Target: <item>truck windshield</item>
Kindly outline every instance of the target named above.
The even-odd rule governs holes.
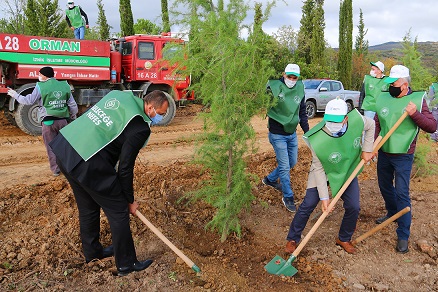
[[[323,80],[303,80],[304,85],[305,89],[317,89],[317,88],[322,81]]]

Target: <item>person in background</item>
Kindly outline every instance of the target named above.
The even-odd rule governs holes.
[[[134,170],[135,162],[141,148],[145,146],[151,133],[150,124],[159,123],[166,112],[169,104],[165,95],[162,91],[156,90],[148,94],[142,100],[131,93],[114,90],[110,92],[78,119],[64,128],[51,144],[61,170],[70,184],[74,194],[79,212],[80,234],[86,262],[114,255],[117,269],[117,275],[123,276],[135,271],[144,270],[152,264],[153,260],[138,261],[130,228],[130,221],[129,214],[135,214],[139,204],[135,201],[133,188]],[[101,208],[107,217],[111,230],[113,244],[104,248],[100,242],[100,216]]]
[[[375,136],[379,135],[383,137],[391,128],[400,117],[405,110],[409,115],[389,138],[381,148],[378,153],[377,174],[379,187],[385,203],[386,214],[376,220],[376,224],[381,224],[394,214],[408,206],[411,207],[411,211],[397,219],[398,228],[396,229],[397,237],[396,251],[400,253],[408,253],[408,242],[412,217],[412,209],[409,191],[411,173],[419,128],[431,134],[437,130],[437,124],[426,102],[426,91],[413,92],[410,86],[411,79],[409,69],[401,65],[396,65],[391,68],[389,77],[385,79],[386,83],[390,84],[388,92],[382,92],[376,102],[376,129]]]
[[[282,77],[278,80],[269,80],[268,85],[268,89],[277,100],[276,105],[268,110],[267,117],[268,115],[269,140],[272,145],[275,152],[278,166],[262,180],[263,184],[270,186],[283,192],[282,202],[289,211],[296,212],[296,207],[294,201],[294,195],[290,181],[290,170],[294,167],[297,162],[298,152],[298,141],[296,133],[298,123],[305,133],[309,130],[308,118],[306,112],[304,86],[300,78],[300,67],[296,64],[288,64],[286,67]],[[280,178],[280,183],[277,182]]]
[[[374,118],[375,112],[375,107],[376,99],[381,91],[387,90],[388,85],[384,81],[386,77],[383,73],[384,71],[384,64],[380,61],[375,62],[370,62],[371,66],[370,74],[365,76],[362,87],[360,92],[359,101],[359,108],[363,113],[366,117]]]
[[[85,33],[85,28],[89,28],[88,18],[86,14],[82,9],[80,6],[76,6],[74,5],[74,1],[70,0],[68,0],[68,9],[65,11],[66,15],[66,20],[68,25],[74,32],[75,39],[80,39],[80,40],[84,39]]]
[[[68,124],[68,119],[74,120],[78,112],[78,107],[71,93],[71,89],[69,85],[66,81],[59,81],[54,78],[54,71],[52,67],[44,67],[39,70],[39,80],[31,94],[24,96],[11,89],[8,90],[8,94],[22,104],[31,105],[37,102],[40,107],[38,109],[38,117],[42,122],[42,135],[48,157],[51,170],[54,176],[59,176],[60,170],[56,162],[56,158],[49,144],[58,134],[61,129]]]
[[[328,181],[331,189],[332,195],[336,195],[359,163],[361,158],[366,162],[370,161],[373,156],[373,144],[375,125],[373,120],[360,114],[357,110],[352,110],[349,114],[347,105],[344,100],[337,98],[327,103],[323,120],[304,135],[304,139],[312,152],[312,163],[309,171],[306,194],[291,223],[287,237],[287,241],[285,249],[286,253],[293,253],[301,239],[301,235],[312,213],[320,201],[323,213],[328,210],[329,202]],[[351,239],[356,227],[360,209],[360,198],[358,180],[356,176],[341,196],[345,211],[338,235],[335,242],[351,255],[357,252],[351,243]],[[363,145],[361,145],[363,132],[364,132]]]

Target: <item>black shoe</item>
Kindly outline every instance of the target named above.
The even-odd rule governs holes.
[[[265,185],[270,186],[274,188],[279,191],[282,191],[282,187],[281,183],[276,182],[272,182],[266,177],[262,179],[262,183]]]
[[[408,246],[408,240],[406,240],[398,239],[397,242],[396,251],[400,253],[407,253],[409,251]]]
[[[150,266],[153,262],[153,260],[149,259],[148,260],[142,261],[137,261],[130,267],[125,267],[117,268],[117,275],[119,276],[123,276],[127,275],[132,272],[137,271],[141,271],[145,269]]]
[[[375,220],[376,225],[377,224],[380,224],[387,220],[388,218],[389,220],[389,216],[387,215],[384,216],[379,218]]]
[[[109,257],[114,256],[114,250],[113,245],[111,245],[103,249],[102,252],[102,257],[98,257],[91,259],[86,259],[86,263],[88,263],[94,260],[95,259],[101,259]]]
[[[296,206],[295,206],[293,197],[283,197],[282,201],[287,210],[291,212],[295,212],[297,211]]]

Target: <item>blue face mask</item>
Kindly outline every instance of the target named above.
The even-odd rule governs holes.
[[[152,125],[155,125],[162,121],[163,117],[163,115],[158,114],[155,109],[156,108],[153,108],[155,113],[155,116],[153,117],[148,117],[151,119],[152,123]]]

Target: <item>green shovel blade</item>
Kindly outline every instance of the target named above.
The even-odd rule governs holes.
[[[268,273],[277,275],[292,276],[294,275],[299,271],[291,265],[291,262],[296,258],[293,256],[286,261],[281,257],[277,255],[266,265],[265,264],[265,269]]]

